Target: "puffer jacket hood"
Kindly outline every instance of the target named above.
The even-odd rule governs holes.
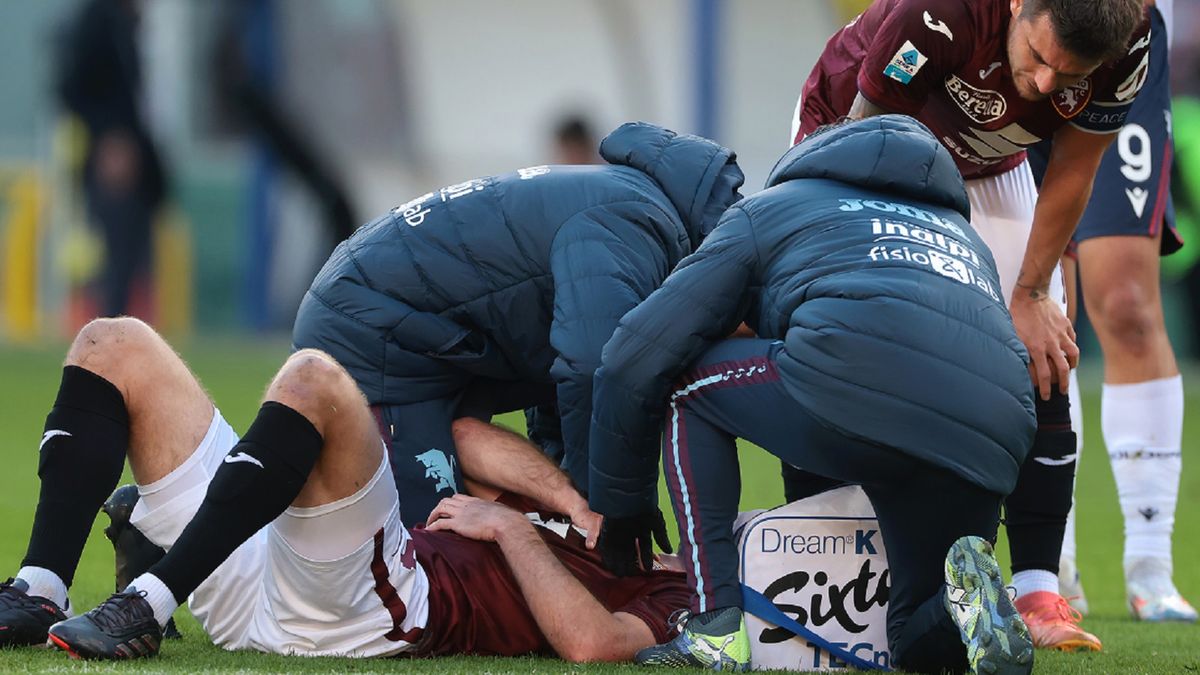
[[[337,359],[396,432],[391,456],[418,455],[435,446],[446,450],[449,418],[467,390],[473,410],[497,412],[534,405],[552,409],[560,424],[564,467],[577,485],[586,487],[593,378],[605,346],[620,318],[654,291],[680,261],[689,255],[735,200],[743,178],[731,151],[701,138],[680,136],[656,126],[631,123],[607,138],[604,149],[612,164],[539,166],[463,181],[409,199],[364,226],[339,245],[316,276],[297,313],[292,344],[297,348],[319,348]],[[425,519],[443,494],[442,482],[430,481],[420,461],[396,461],[392,464],[406,501],[403,517],[408,526]]]
[[[768,188],[790,180],[805,178],[821,178],[839,181],[871,190],[903,196],[922,202],[953,209],[970,221],[970,208],[962,177],[949,153],[925,126],[913,118],[903,115],[881,115],[850,123],[811,135],[786,153],[776,164],[767,181]]]
[[[618,127],[601,142],[600,154],[608,163],[631,167],[652,177],[680,214],[694,249],[715,228],[720,217],[729,206],[742,198],[738,190],[744,182],[744,174],[738,166],[734,152],[710,140],[695,135],[680,135],[659,126],[643,122],[630,122]]]
[[[1012,325],[992,255],[967,218],[969,208],[962,179],[948,153],[925,128],[905,116],[886,116],[832,128],[788,151],[772,173],[770,187],[734,205],[700,247],[676,266],[663,285],[625,315],[604,347],[602,363],[594,378],[589,450],[589,500],[593,510],[613,519],[644,514],[657,507],[662,416],[683,381],[690,393],[725,376],[732,388],[776,379],[801,411],[831,430],[950,472],[997,496],[1011,493],[1038,429],[1027,354]],[[743,322],[761,339],[760,346],[726,353],[724,339]],[[778,419],[761,418],[756,422],[772,426]]]

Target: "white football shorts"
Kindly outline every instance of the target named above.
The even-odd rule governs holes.
[[[250,649],[262,652],[311,656],[377,657],[413,650],[428,617],[428,576],[416,561],[411,537],[400,521],[398,496],[385,451],[383,461],[371,481],[355,494],[333,503],[311,508],[290,508],[240,546],[189,598],[190,608],[214,643],[228,650]],[[139,486],[140,499],[130,521],[156,545],[169,549],[197,511],[213,475],[239,438],[216,409],[208,432],[192,455],[171,473],[150,485]]]
[[[1010,303],[1031,230],[1038,191],[1027,161],[1003,174],[965,181],[971,208],[971,224],[990,249],[996,264],[1006,305]],[[1052,277],[1049,292],[1065,313],[1066,301],[1061,264],[1057,264]]]

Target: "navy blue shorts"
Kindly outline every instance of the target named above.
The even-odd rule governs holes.
[[[463,478],[452,431],[453,420],[469,416],[487,422],[496,414],[554,402],[555,390],[552,383],[515,382],[465,377],[446,365],[447,381],[464,380],[462,390],[440,398],[402,404],[378,404],[371,406],[388,453],[401,501],[401,518],[407,528],[425,522],[432,510],[442,498],[451,496],[463,488]],[[425,382],[432,380],[434,376],[426,376]]]
[[[1104,156],[1096,176],[1091,197],[1067,251],[1073,258],[1078,242],[1091,238],[1122,235],[1156,237],[1162,232],[1160,252],[1164,255],[1172,254],[1184,244],[1174,226],[1174,208],[1170,193],[1170,178],[1173,147],[1170,129],[1170,95],[1167,39],[1163,20],[1158,10],[1152,7],[1149,74],[1131,109],[1126,123]],[[1029,160],[1036,180],[1040,183],[1048,157],[1050,142],[1046,141],[1029,149]]]

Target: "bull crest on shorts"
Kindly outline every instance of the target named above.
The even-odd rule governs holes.
[[[415,457],[426,468],[425,477],[435,481],[435,490],[439,492],[446,489],[457,492],[457,488],[454,477],[454,460],[443,451],[435,448],[431,449]]]

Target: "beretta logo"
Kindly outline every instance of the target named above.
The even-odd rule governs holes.
[[[1092,89],[1089,77],[1055,94],[1051,99],[1055,109],[1063,118],[1070,119],[1082,112],[1090,100],[1092,93]]]
[[[967,115],[973,121],[980,124],[985,124],[1001,118],[1007,110],[1007,102],[999,92],[992,90],[979,89],[967,83],[956,75],[952,75],[945,80],[945,86],[948,93],[955,102]]]

